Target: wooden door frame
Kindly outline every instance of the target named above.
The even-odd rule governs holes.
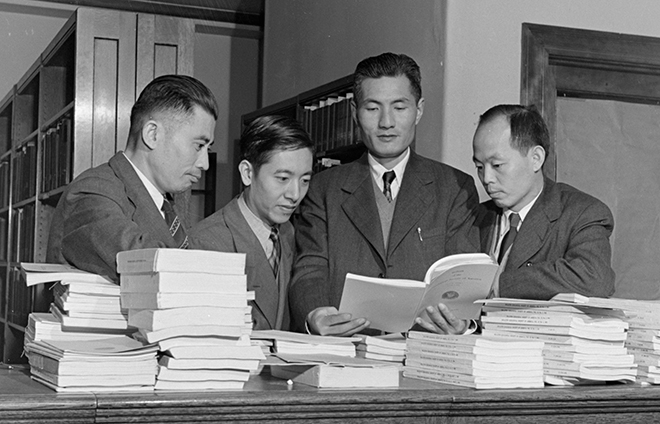
[[[535,104],[545,119],[550,132],[551,147],[544,166],[544,174],[554,180],[557,172],[556,153],[556,100],[558,96],[610,99],[639,103],[660,104],[660,97],[649,93],[648,84],[657,84],[655,80],[660,81],[660,38],[524,23],[522,28],[521,83],[521,104]]]

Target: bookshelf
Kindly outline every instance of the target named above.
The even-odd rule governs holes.
[[[242,116],[242,124],[246,125],[255,118],[266,115],[282,115],[294,118],[301,122],[314,142],[315,146],[314,172],[319,172],[331,166],[350,162],[360,157],[367,150],[360,138],[359,130],[352,118],[351,107],[353,76],[349,75],[297,95],[272,105],[267,106]]]
[[[66,185],[84,170],[105,162],[125,145],[130,124],[130,110],[138,93],[154,77],[167,73],[192,74],[194,35],[194,22],[188,19],[103,9],[81,8],[76,10],[44,51],[0,103],[0,336],[1,360],[5,363],[26,362],[21,357],[24,331],[29,312],[47,311],[52,297],[44,284],[28,288],[20,275],[19,262],[41,262],[45,260],[50,222],[53,211]],[[192,194],[204,197],[215,192],[211,182],[207,181],[205,186]]]

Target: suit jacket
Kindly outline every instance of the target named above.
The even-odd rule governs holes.
[[[116,271],[116,254],[121,251],[145,248],[174,248],[178,247],[170,232],[167,224],[133,167],[122,152],[118,152],[106,163],[85,171],[76,178],[65,190],[53,214],[48,243],[47,261],[52,262],[70,264],[83,270],[108,276],[118,282],[118,275]],[[174,208],[186,229],[189,193],[175,195]]]
[[[294,329],[304,332],[306,315],[316,307],[339,305],[347,272],[375,277],[423,280],[428,267],[438,259],[450,254],[479,251],[478,232],[473,228],[471,215],[478,204],[478,197],[473,179],[468,175],[449,166],[411,153],[396,201],[390,232],[388,249],[385,249],[367,154],[354,162],[326,170],[314,176],[308,193],[300,207],[300,217],[294,221],[298,253],[294,267],[293,279],[289,294]]]
[[[608,207],[597,199],[566,184],[554,182],[546,177],[542,192],[524,220],[512,246],[499,282],[500,297],[509,297],[546,300],[559,293],[576,293],[588,296],[607,297],[614,292],[614,272],[611,267],[611,250],[609,238],[613,230],[613,217]],[[492,253],[495,240],[495,233],[498,220],[502,211],[491,200],[481,205],[476,225],[480,228],[482,252]]]
[[[272,269],[260,242],[243,216],[238,204],[238,198],[234,198],[223,208],[194,226],[190,233],[190,248],[227,252],[241,252],[247,254],[246,261],[248,290],[255,290],[255,301],[251,303],[253,307],[252,312],[253,326],[254,330],[275,329],[289,330],[289,311],[287,294],[294,254],[294,232],[293,225],[289,222],[280,225],[279,231],[281,249],[279,267],[279,288]]]

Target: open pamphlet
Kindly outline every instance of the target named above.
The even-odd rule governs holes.
[[[363,276],[347,273],[339,310],[343,313],[351,313],[354,318],[363,317],[369,319],[372,328],[388,332],[404,332],[410,329],[418,316],[427,319],[425,307],[442,303],[446,304],[455,316],[462,319],[478,318],[481,306],[473,301],[488,297],[498,268],[497,262],[486,253],[472,253],[447,256],[435,262],[428,270],[423,281],[400,279],[388,279]]]

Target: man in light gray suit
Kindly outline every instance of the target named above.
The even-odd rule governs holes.
[[[242,252],[247,254],[246,262],[248,289],[255,291],[255,299],[251,304],[254,330],[275,329],[289,330],[290,317],[287,295],[295,248],[293,227],[289,219],[307,192],[312,171],[313,144],[308,135],[296,120],[281,116],[263,116],[252,121],[244,130],[240,140],[241,159],[238,168],[245,190],[221,209],[195,226],[190,234],[191,248],[231,252]]]
[[[117,282],[116,255],[120,251],[144,248],[187,248],[187,217],[189,190],[208,167],[208,148],[212,144],[218,112],[216,101],[209,89],[191,76],[167,75],[155,79],[145,87],[131,111],[131,124],[126,150],[115,155],[106,163],[84,172],[68,185],[59,202],[52,219],[48,245],[47,261],[70,264],[82,270],[105,275]]]
[[[411,57],[401,54],[385,53],[360,61],[355,70],[353,113],[368,151],[357,161],[326,170],[314,176],[308,195],[300,206],[300,219],[295,221],[298,252],[289,296],[295,330],[325,335],[351,335],[370,327],[367,319],[337,312],[347,272],[375,277],[423,280],[428,267],[440,258],[449,254],[478,251],[478,236],[471,226],[472,209],[479,203],[473,178],[449,166],[417,155],[410,147],[415,139],[415,131],[424,111],[419,67]],[[465,331],[465,323],[457,319],[455,332]]]

